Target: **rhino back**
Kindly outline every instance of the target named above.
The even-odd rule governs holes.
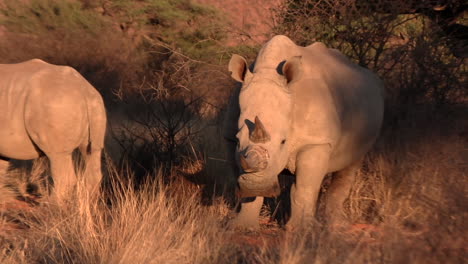
[[[296,140],[300,144],[329,144],[333,149],[330,171],[338,170],[364,155],[373,143],[378,134],[382,120],[383,112],[383,86],[379,78],[369,71],[353,63],[337,50],[329,49],[320,43],[316,43],[302,49],[302,56],[303,72],[302,79],[293,85],[295,100],[294,118],[295,122],[293,123]]]
[[[84,101],[83,84],[88,85],[76,71],[69,67],[52,65],[36,59],[21,63],[8,65],[0,65],[0,107],[1,114],[0,121],[0,155],[16,159],[29,159],[36,158],[38,154],[36,147],[37,142],[33,143],[31,139],[40,135],[32,135],[27,126],[34,122],[35,128],[40,127],[42,132],[37,134],[48,134],[47,120],[55,119],[54,127],[58,127],[66,118],[78,116],[79,121],[73,129],[64,133],[70,132],[76,134],[81,138],[84,137],[83,126],[86,126],[86,118],[80,115],[86,114],[86,102]],[[49,109],[47,116],[41,111],[45,109]],[[68,135],[70,139],[74,135]]]

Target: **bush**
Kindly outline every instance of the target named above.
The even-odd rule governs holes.
[[[308,45],[314,41],[321,41],[330,47],[338,49],[357,63],[376,72],[384,79],[388,93],[387,99],[390,104],[404,109],[416,103],[434,103],[438,105],[460,102],[460,98],[466,101],[467,91],[465,87],[466,65],[462,58],[458,58],[453,55],[440,31],[440,27],[432,22],[428,17],[420,13],[404,14],[408,10],[412,10],[414,3],[405,1],[377,1],[364,5],[362,1],[352,0],[322,1],[311,0],[305,1],[299,1],[289,0],[278,12],[278,16],[282,18],[275,29],[276,33],[286,34],[301,45]]]
[[[111,123],[114,139],[120,147],[120,167],[129,162],[136,174],[138,179],[155,171],[162,170],[164,175],[170,175],[173,170],[181,169],[191,162],[200,162],[199,150],[203,149],[201,131],[206,132],[206,128],[215,124],[219,111],[216,105],[223,101],[218,98],[216,103],[210,103],[210,99],[215,98],[217,94],[211,95],[205,93],[204,88],[197,88],[204,85],[205,79],[199,75],[211,74],[212,78],[216,78],[215,73],[203,71],[203,65],[186,57],[174,53],[162,64],[160,70],[154,72],[152,76],[142,83],[136,95],[126,95],[123,104],[122,111],[124,118]],[[214,139],[210,138],[206,144],[213,143]],[[206,91],[212,94],[215,89]],[[192,173],[198,173],[198,170]]]

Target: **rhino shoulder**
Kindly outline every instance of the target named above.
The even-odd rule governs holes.
[[[38,79],[43,81],[46,79],[55,80],[65,78],[70,79],[74,75],[80,75],[76,70],[69,66],[60,65],[56,65],[48,63],[40,59],[32,59],[27,61],[16,64],[9,65],[16,75],[21,75],[31,80],[35,80]]]

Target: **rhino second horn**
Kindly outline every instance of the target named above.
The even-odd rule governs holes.
[[[253,131],[251,133],[249,137],[252,142],[257,143],[264,143],[270,141],[270,136],[266,130],[264,126],[258,117],[257,115],[255,118],[255,127]]]

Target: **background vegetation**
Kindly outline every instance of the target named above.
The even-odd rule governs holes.
[[[387,100],[384,126],[381,137],[367,158],[347,203],[348,216],[356,225],[348,230],[331,229],[317,222],[298,234],[287,234],[280,228],[288,216],[287,195],[269,201],[262,214],[262,230],[258,232],[243,232],[226,228],[226,223],[233,215],[232,185],[226,182],[227,166],[220,133],[223,107],[234,84],[225,69],[230,53],[239,52],[252,61],[259,46],[226,46],[229,22],[221,11],[186,0],[66,0],[42,0],[16,1],[0,0],[0,63],[12,63],[34,58],[75,67],[103,94],[109,117],[105,162],[107,171],[102,201],[88,200],[78,193],[66,208],[54,208],[46,202],[48,169],[46,160],[40,159],[32,165],[19,162],[12,168],[0,187],[0,263],[332,263],[461,263],[466,261],[466,224],[468,144],[466,59],[453,49],[453,42],[433,19],[421,10],[434,8],[429,5],[409,12],[404,8],[413,1],[375,1],[372,7],[350,0],[329,0],[286,1],[276,12],[274,34],[288,34],[299,46],[321,41],[340,50],[356,62],[377,72],[386,84]],[[460,15],[456,23],[466,24],[466,15]],[[459,7],[457,1],[449,1],[448,8]],[[375,7],[385,2],[384,10]],[[328,178],[322,187],[326,192]],[[319,220],[323,209],[319,207]]]

